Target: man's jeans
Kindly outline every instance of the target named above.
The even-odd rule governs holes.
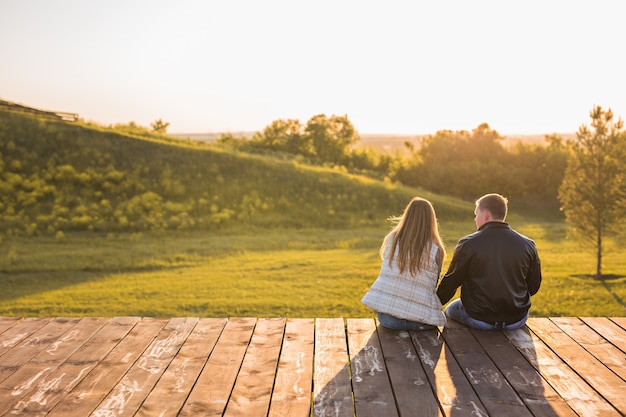
[[[444,313],[448,319],[452,319],[474,329],[485,330],[512,330],[520,328],[524,326],[528,318],[528,312],[522,320],[514,323],[500,323],[492,324],[477,320],[469,316],[465,310],[463,305],[460,299],[457,299],[449,304]]]

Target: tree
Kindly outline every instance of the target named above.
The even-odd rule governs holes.
[[[305,130],[305,134],[310,139],[316,155],[320,161],[341,164],[346,156],[350,146],[358,142],[360,138],[355,128],[349,120],[347,116],[338,116],[334,115],[329,118],[322,113],[311,118],[307,123]]]
[[[509,193],[516,198],[523,198],[527,206],[532,206],[536,208],[557,208],[561,206],[557,197],[559,188],[563,180],[568,158],[569,150],[563,139],[557,135],[545,135],[545,144],[518,142],[509,148],[510,155],[506,173],[508,177]]]
[[[462,131],[441,130],[423,139],[421,147],[415,152],[419,153],[421,163],[416,171],[415,184],[409,184],[421,186],[431,191],[474,199],[477,195],[485,194],[485,190],[496,190],[502,193],[508,193],[506,187],[508,155],[502,144],[503,137],[499,135],[497,131],[491,129],[488,124],[484,123],[470,132]]]
[[[264,129],[262,133],[255,135],[254,139],[261,145],[270,149],[287,152],[293,154],[299,154],[307,156],[312,154],[312,148],[308,139],[303,133],[303,128],[298,119],[280,119],[274,121]]]
[[[621,232],[621,226],[626,217],[626,163],[624,159],[626,155],[626,137],[621,131],[623,124],[621,119],[615,120],[611,110],[604,111],[600,106],[595,106],[590,113],[591,128],[583,124],[579,129],[575,140],[570,142],[571,150],[562,184],[559,188],[559,198],[567,222],[573,226],[572,233],[595,246],[596,256],[596,279],[602,279],[602,261],[604,238]]]
[[[154,132],[160,134],[166,134],[168,128],[170,124],[169,122],[163,122],[162,119],[159,119],[150,124]]]

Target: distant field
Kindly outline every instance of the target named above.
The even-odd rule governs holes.
[[[429,135],[426,134],[360,134],[361,139],[358,145],[363,146],[367,146],[388,151],[403,150],[406,142],[413,144],[416,148],[420,146],[421,139]],[[501,134],[505,137],[504,144],[511,145],[520,142],[531,144],[544,144],[546,134],[513,134],[509,135]],[[170,135],[175,137],[200,141],[214,141],[221,136],[222,133],[172,133]],[[255,132],[228,132],[237,137],[251,137]],[[575,133],[556,133],[564,139],[575,139]]]
[[[374,313],[360,303],[360,299],[376,277],[380,266],[377,249],[386,230],[385,229],[271,231],[261,234],[231,233],[215,234],[184,232],[123,235],[69,234],[62,240],[46,237],[6,239],[0,244],[0,278],[3,284],[0,300],[0,316],[105,316],[128,315],[167,317],[174,316],[226,317],[231,316],[276,317],[370,317]],[[517,228],[537,241],[543,266],[544,282],[539,294],[533,298],[532,316],[626,316],[626,260],[617,247],[606,255],[604,273],[614,275],[612,280],[598,282],[585,277],[594,272],[593,252],[581,250],[574,242],[566,240],[563,223],[522,223]],[[472,230],[472,222],[444,224],[442,232],[450,255],[457,239]]]
[[[365,145],[380,149],[392,151],[398,149],[404,149],[406,141],[413,144],[415,148],[419,148],[422,139],[429,135],[404,135],[382,134],[361,134],[361,145]],[[518,142],[522,142],[528,144],[545,144],[545,134],[528,134],[524,135],[520,134],[507,135],[501,134],[505,138],[503,142],[506,145],[512,145]],[[573,139],[576,135],[572,133],[557,134],[565,139]]]

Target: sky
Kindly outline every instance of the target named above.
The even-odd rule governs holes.
[[[621,0],[532,0],[518,1],[488,0],[413,1],[329,0],[0,0],[0,98],[41,109],[78,113],[82,119],[104,125],[133,122],[146,127],[158,119],[169,122],[169,133],[192,133],[258,131],[279,119],[297,119],[303,124],[317,114],[347,116],[360,134],[431,134],[441,130],[471,130],[484,122],[503,135],[569,133],[590,122],[589,113],[596,104],[624,119],[626,115],[626,73],[624,15],[626,4]]]

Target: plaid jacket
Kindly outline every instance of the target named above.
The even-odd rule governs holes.
[[[442,310],[442,305],[436,292],[440,272],[436,260],[438,248],[436,244],[432,244],[428,263],[415,276],[406,271],[401,274],[396,261],[397,253],[391,265],[389,263],[389,255],[392,239],[388,239],[387,246],[385,250],[380,272],[378,277],[363,298],[361,302],[376,311],[388,314],[397,318],[438,326],[443,326],[447,323]]]

